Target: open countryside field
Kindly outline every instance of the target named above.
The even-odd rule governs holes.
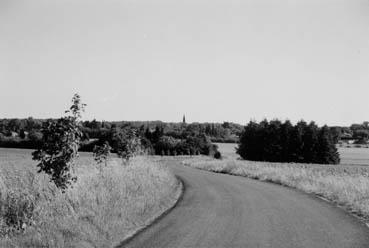
[[[357,148],[339,147],[338,150],[340,154],[341,160],[341,164],[344,165],[369,165],[369,148]],[[237,145],[238,144],[224,143],[216,143],[218,146],[220,151],[225,158],[239,158],[238,154],[235,153]]]
[[[111,158],[107,167],[101,173],[90,153],[82,153],[77,162],[76,171],[78,178],[77,183],[63,195],[43,173],[37,173],[35,162],[31,160],[31,150],[9,149],[1,148],[0,156],[0,247],[112,247],[148,224],[162,213],[175,204],[181,192],[181,186],[173,174],[169,172],[163,162],[159,164],[144,157],[137,157],[127,165],[123,165],[120,159]]]

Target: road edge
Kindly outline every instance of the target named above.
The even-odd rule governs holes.
[[[176,188],[175,190],[176,194],[174,202],[167,209],[155,216],[148,220],[146,224],[142,227],[139,228],[126,236],[124,240],[119,242],[119,243],[114,245],[113,247],[117,248],[121,248],[128,244],[128,243],[141,233],[145,231],[147,229],[152,226],[163,218],[176,207],[183,198],[183,197],[185,190],[185,185],[183,181],[179,176],[175,176],[178,183]]]
[[[195,169],[196,169],[213,173],[219,174],[223,174],[233,176],[241,177],[250,179],[255,180],[262,182],[273,184],[292,189],[307,195],[311,196],[320,201],[322,201],[342,210],[348,214],[349,215],[353,217],[368,228],[369,228],[369,217],[363,216],[359,213],[351,208],[350,206],[345,205],[333,200],[328,198],[321,194],[310,192],[304,191],[295,187],[293,187],[283,183],[274,181],[269,179],[265,180],[261,179],[258,177],[247,176],[243,176],[231,173],[219,172],[216,171],[193,167],[191,165],[184,163],[182,163],[182,165]]]

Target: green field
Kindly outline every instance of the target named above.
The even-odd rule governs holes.
[[[338,149],[340,154],[341,160],[341,164],[344,165],[369,165],[369,148],[351,148],[341,147],[339,148]],[[237,158],[238,156],[235,152],[237,145],[238,144],[217,143],[218,146],[220,151],[224,157],[229,158]]]

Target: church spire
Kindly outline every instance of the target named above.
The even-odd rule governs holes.
[[[183,124],[186,124],[185,114],[184,116],[183,114]]]

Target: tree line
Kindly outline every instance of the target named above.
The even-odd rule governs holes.
[[[369,122],[367,121],[366,121],[361,124],[352,124],[352,125],[348,127],[344,127],[336,126],[330,127],[334,135],[335,139],[337,142],[344,143],[351,140],[353,143],[358,144],[367,144],[369,140]]]
[[[243,159],[257,161],[282,162],[312,163],[325,164],[338,164],[340,161],[340,157],[335,145],[334,134],[328,126],[319,127],[313,122],[308,124],[304,121],[300,121],[296,125],[292,125],[290,121],[282,122],[278,120],[269,121],[265,120],[259,123],[251,121],[244,129],[241,135],[237,152]]]
[[[92,121],[81,121],[81,128],[84,138],[80,146],[85,147],[84,150],[89,149],[88,140],[93,140],[100,139],[110,134],[114,129],[128,126],[137,130],[146,129],[153,131],[158,127],[162,128],[165,133],[176,136],[180,133],[187,132],[187,133],[204,134],[213,142],[225,142],[236,143],[243,127],[238,124],[228,122],[220,123],[193,123],[189,124],[181,123],[167,123],[159,121],[124,121],[114,122],[92,120]],[[42,134],[41,130],[44,124],[51,121],[56,121],[56,119],[35,119],[30,117],[25,119],[0,119],[0,147],[19,148],[31,148],[33,149],[39,146],[42,139]]]

